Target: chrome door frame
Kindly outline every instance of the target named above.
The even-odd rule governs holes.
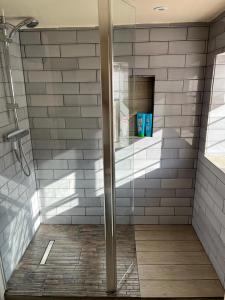
[[[114,146],[113,121],[113,71],[112,40],[111,4],[111,0],[98,0],[99,26],[100,37],[101,69],[102,108],[103,130],[103,158],[104,180],[104,207],[105,229],[106,255],[106,272],[107,292],[112,293],[116,291],[117,287],[116,244],[116,229],[115,196],[115,169]]]
[[[4,295],[7,288],[7,282],[6,284],[5,274],[3,266],[1,254],[0,256],[0,300],[4,300],[5,299]]]

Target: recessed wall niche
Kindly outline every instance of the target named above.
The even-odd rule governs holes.
[[[119,64],[114,65],[114,128],[115,142],[118,142],[124,139],[137,136],[137,127],[136,116],[138,112],[145,113],[154,113],[154,94],[155,76],[131,76],[127,73],[129,72],[126,66],[122,66],[120,62]]]
[[[132,136],[137,136],[136,116],[138,112],[145,113],[152,113],[153,115],[154,109],[154,89],[155,79],[154,77],[142,76],[133,76],[129,77],[129,97],[130,113],[131,111],[130,118],[130,128],[129,135]]]

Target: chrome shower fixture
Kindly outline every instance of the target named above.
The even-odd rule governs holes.
[[[17,160],[20,164],[22,172],[27,176],[31,176],[31,170],[23,148],[23,145],[21,139],[25,136],[29,134],[29,131],[20,127],[19,124],[18,112],[17,111],[18,107],[18,103],[16,102],[15,93],[14,83],[12,73],[12,69],[10,59],[10,55],[9,51],[10,45],[13,41],[14,36],[21,28],[25,26],[29,28],[32,28],[38,25],[38,21],[32,17],[26,17],[20,22],[16,25],[14,25],[6,21],[4,14],[0,18],[0,40],[2,43],[2,50],[0,51],[1,61],[2,66],[5,71],[7,82],[9,89],[11,101],[7,106],[8,109],[13,111],[15,122],[15,130],[7,135],[7,141],[12,142],[12,149],[15,155]]]
[[[39,23],[39,21],[32,17],[26,17],[20,22],[16,25],[10,24],[12,23],[7,22],[5,16],[0,16],[0,28],[1,28],[6,32],[7,28],[8,29],[10,30],[8,34],[7,33],[7,37],[5,33],[5,37],[9,43],[10,42],[11,42],[14,36],[21,28],[25,26],[28,28],[32,28],[36,27]]]
[[[36,27],[39,23],[37,20],[31,17],[29,17],[25,19],[15,26],[14,26],[9,34],[9,38],[12,39],[15,33],[23,27],[26,26],[28,28],[32,28]]]

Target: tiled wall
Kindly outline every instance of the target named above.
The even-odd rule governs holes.
[[[225,17],[221,16],[210,25],[210,30],[207,63],[207,72],[204,97],[204,101],[202,119],[202,125],[198,167],[195,191],[194,211],[193,218],[193,224],[203,245],[213,264],[224,286],[225,286],[225,208],[224,204],[225,198],[225,174],[204,156],[206,133],[209,109],[215,109],[215,107],[210,107],[210,93],[213,70],[213,64],[215,55],[225,50]],[[218,104],[217,108],[220,113],[223,109],[224,103],[224,82],[220,82],[223,88],[217,95]],[[221,115],[219,129],[223,131],[224,129],[221,119],[224,115]],[[215,135],[220,133],[215,131]],[[218,108],[221,104],[221,110]]]
[[[155,76],[154,134],[152,138],[137,139],[133,144],[134,154],[134,176],[135,212],[134,223],[170,224],[187,223],[191,221],[192,210],[193,190],[195,178],[195,166],[197,154],[199,129],[199,120],[201,112],[201,92],[203,88],[204,69],[206,56],[206,43],[208,32],[208,27],[193,27],[168,27],[157,28],[157,27],[137,29],[136,34],[136,41],[131,48],[127,31],[121,29],[114,32],[114,40],[118,43],[119,55],[123,54],[124,49],[132,49],[135,56],[135,67],[133,71],[133,75]],[[125,190],[123,196],[127,195]],[[127,58],[123,56],[121,60]]]
[[[103,214],[103,202],[101,146],[101,109],[99,75],[99,38],[97,29],[79,29],[75,30],[49,30],[22,32],[21,37],[31,131],[33,148],[42,214],[46,223],[101,223]],[[208,26],[193,26],[167,27],[165,28],[149,27],[137,29],[136,43],[133,43],[129,29],[115,29],[114,34],[114,53],[117,61],[129,62],[135,53],[135,66],[132,71],[134,75],[155,76],[154,138],[132,139],[130,145],[117,150],[116,156],[117,184],[117,210],[118,222],[123,223],[133,222],[137,223],[164,224],[178,223],[187,224],[191,221],[195,176],[195,169],[197,154],[204,72],[206,57],[206,42],[208,35]],[[134,190],[135,215],[132,219],[132,203],[133,185]]]
[[[8,279],[24,252],[40,223],[38,200],[36,196],[36,188],[33,164],[31,144],[30,136],[23,139],[24,149],[32,170],[32,174],[29,178],[24,176],[18,163],[12,151],[11,144],[4,141],[4,136],[15,129],[15,123],[12,111],[8,111],[6,104],[11,102],[10,97],[5,97],[8,95],[7,88],[8,86],[5,79],[2,65],[1,63],[0,74],[0,163],[0,251],[3,263],[6,279]],[[14,41],[10,46],[10,56],[13,69],[13,79],[15,83],[15,90],[16,100],[19,106],[18,112],[20,128],[29,128],[24,82],[22,64],[18,34]],[[2,52],[2,45],[0,45],[0,52]]]
[[[101,153],[100,146],[101,138],[100,119],[101,115],[99,73],[100,64],[99,59],[98,31],[55,30],[51,31],[21,32],[21,41],[24,51],[23,65],[25,73],[29,115],[30,119],[32,141],[36,170],[36,176],[43,220],[46,223],[96,223],[100,223],[102,208],[103,182]]]

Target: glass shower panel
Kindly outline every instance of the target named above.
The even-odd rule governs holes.
[[[135,79],[132,75],[134,66],[133,43],[135,40],[135,8],[126,1],[121,0],[113,1],[112,17],[113,21],[113,104],[114,116],[113,120],[114,134],[115,164],[116,219],[117,251],[117,275],[118,289],[121,294],[126,293],[126,287],[129,283],[131,273],[135,272],[135,259],[136,261],[134,234],[133,222],[134,214],[134,148],[133,143],[135,131],[135,118],[133,104],[133,97],[135,86]]]
[[[107,291],[112,292],[117,291],[120,296],[130,294],[129,286],[133,285],[134,281],[129,283],[130,273],[133,273],[136,258],[135,251],[133,224],[134,198],[134,186],[133,179],[134,175],[133,162],[134,151],[132,142],[134,133],[133,114],[133,102],[132,97],[134,90],[134,80],[132,76],[134,65],[132,51],[135,29],[135,9],[125,1],[120,0],[110,1],[99,0],[99,16],[101,63],[102,112],[103,122],[103,155],[104,177],[104,197],[105,219],[106,255]]]

